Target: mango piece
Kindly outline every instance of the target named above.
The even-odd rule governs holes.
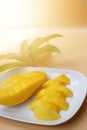
[[[68,97],[72,97],[73,95],[72,91],[68,88],[61,86],[63,87],[59,86],[53,85],[55,86],[51,85],[48,85],[50,86],[46,88],[49,90],[52,89],[50,90],[55,90],[59,92],[65,96]]]
[[[43,89],[39,92],[38,93],[36,96],[36,99],[40,99],[42,97],[46,95],[51,96],[58,96],[56,97],[65,99],[65,96],[58,92],[58,91],[51,89]]]
[[[59,112],[62,110],[68,110],[69,106],[69,104],[66,100],[66,97],[72,97],[73,95],[72,91],[68,88],[65,85],[70,83],[70,79],[65,75],[61,75],[56,78],[51,80],[49,80],[42,85],[43,89],[38,92],[35,98],[36,100],[30,104],[30,109],[34,112],[34,116],[39,119],[42,120],[55,120],[60,118]]]
[[[47,77],[45,72],[38,71],[34,71],[32,72],[27,72],[23,74],[16,75],[12,77],[9,78],[1,84],[0,85],[0,104],[9,106],[13,106],[21,103],[28,99],[46,80]]]
[[[69,107],[69,105],[64,99],[60,98],[56,97],[58,96],[53,97],[55,96],[50,96],[50,97],[46,95],[42,97],[41,100],[52,104],[58,108],[58,109],[63,110],[67,110]]]
[[[52,109],[45,106],[41,106],[43,107],[37,107],[34,111],[34,116],[40,120],[51,120],[49,121],[53,120],[57,120],[61,117],[60,116],[57,112]]]
[[[54,79],[55,80],[65,84],[70,84],[70,79],[65,75],[63,74],[59,76]]]
[[[54,86],[54,83],[56,85],[60,85],[61,87],[66,85],[63,84],[65,83],[60,82],[55,79],[56,80],[49,80],[42,85],[43,88],[47,88],[50,84]]]
[[[30,108],[29,106],[30,110],[34,111],[37,107],[47,106],[45,107],[51,108],[57,112],[61,111],[60,110],[60,109],[56,107],[56,106],[49,102],[47,102],[40,100],[35,100],[35,101],[30,103]]]

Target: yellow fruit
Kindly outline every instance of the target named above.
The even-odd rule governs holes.
[[[63,74],[54,79],[55,80],[65,84],[70,84],[70,79],[65,75]]]
[[[40,106],[41,102],[41,100],[36,100],[32,102],[31,102],[29,106],[30,110],[34,111],[33,110],[37,107]]]
[[[47,102],[47,103],[51,103],[61,110],[67,110],[69,107],[69,105],[64,99],[60,98],[56,97],[58,96],[50,96],[50,97],[46,95],[42,97],[41,100]]]
[[[38,93],[36,96],[36,99],[40,99],[42,97],[46,95],[51,96],[58,96],[56,97],[65,99],[65,96],[58,92],[58,91],[51,89],[43,89],[39,92]]]
[[[58,112],[60,112],[62,110],[68,110],[69,106],[69,104],[66,100],[66,97],[72,97],[73,95],[72,91],[64,85],[69,84],[70,84],[70,80],[67,76],[63,74],[64,75],[61,75],[54,79],[50,80],[49,80],[42,85],[43,89],[38,92],[35,98],[36,100],[30,104],[30,109],[34,112],[34,116],[39,119],[42,120],[56,120],[60,118],[60,116]]]
[[[50,84],[54,86],[54,84],[57,85],[65,86],[63,83],[56,80],[49,80],[42,85],[43,88],[47,88]]]
[[[46,73],[44,72],[36,71],[32,71],[34,72],[29,72],[22,74],[16,75],[12,77],[9,78],[1,84],[0,85],[0,104],[9,106],[13,106],[21,103],[28,99],[31,95],[32,97],[32,95],[46,80]]]
[[[47,106],[45,107],[51,108],[57,112],[59,112],[61,110],[56,107],[56,106],[49,102],[47,102],[40,100],[35,100],[35,101],[30,103],[30,108],[29,106],[30,110],[34,111],[37,107]]]
[[[62,88],[60,85],[56,86],[57,85],[52,86],[54,85],[48,85],[50,86],[46,88],[49,90],[51,90],[49,89],[54,90],[61,93],[62,94],[67,97],[72,97],[73,95],[72,91],[68,88],[62,86]]]
[[[40,120],[51,120],[49,121],[53,120],[56,120],[60,118],[60,116],[57,112],[52,109],[45,106],[41,106],[43,107],[37,107],[34,111],[34,116]]]

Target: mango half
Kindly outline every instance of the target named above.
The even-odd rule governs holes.
[[[31,97],[36,90],[46,81],[47,77],[45,72],[37,71],[31,71],[33,72],[28,72],[16,75],[9,78],[2,83],[0,85],[0,104],[3,105],[10,106],[14,106],[19,104],[25,101],[30,97]]]

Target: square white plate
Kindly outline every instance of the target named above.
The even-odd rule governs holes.
[[[87,80],[85,76],[79,72],[74,71],[70,70],[57,69],[53,68],[49,68],[33,67],[26,67],[24,68],[19,70],[8,72],[0,77],[0,83],[7,78],[13,75],[24,72],[28,71],[32,71],[36,70],[43,71],[47,73],[49,79],[55,78],[57,76],[61,74],[66,74],[70,79],[71,80],[71,84],[66,87],[68,87],[72,90],[73,94],[73,97],[71,98],[67,98],[67,100],[70,105],[69,109],[66,111],[62,111],[60,112],[61,118],[59,120],[51,121],[42,121],[37,119],[33,116],[33,112],[29,110],[29,103],[35,98],[33,98],[34,96],[27,101],[23,103],[20,105],[13,107],[8,107],[0,105],[0,116],[14,120],[20,121],[23,122],[36,124],[45,125],[57,125],[65,122],[74,116],[81,106],[84,100],[87,93]]]

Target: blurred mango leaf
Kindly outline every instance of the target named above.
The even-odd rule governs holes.
[[[6,62],[0,65],[0,72],[2,72],[6,70],[14,69],[19,67],[32,66],[36,66],[36,62],[35,62],[37,58],[38,57],[42,54],[44,53],[55,52],[60,53],[60,52],[59,48],[54,46],[55,45],[50,45],[49,42],[51,40],[58,37],[62,37],[62,35],[58,34],[53,34],[43,37],[37,37],[37,38],[33,40],[33,41],[29,46],[29,40],[25,40],[21,43],[20,50],[18,53],[15,53],[11,52],[13,53],[1,54],[0,57],[0,61],[3,60],[7,61]],[[9,61],[11,60],[14,60],[14,62]]]

